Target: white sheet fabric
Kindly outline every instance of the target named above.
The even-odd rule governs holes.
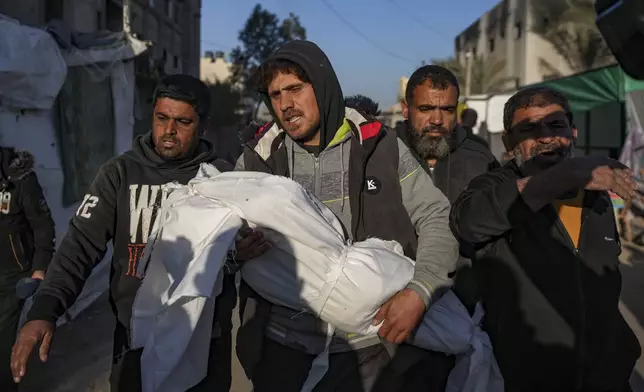
[[[215,297],[220,291],[220,273],[227,251],[234,246],[234,238],[243,221],[264,231],[274,246],[268,253],[244,266],[242,274],[249,284],[269,300],[294,308],[312,312],[331,324],[349,332],[368,333],[377,331],[371,324],[377,310],[382,303],[406,286],[413,276],[414,262],[403,255],[399,244],[375,239],[350,245],[345,242],[341,225],[332,212],[290,179],[260,173],[240,172],[219,173],[211,166],[203,165],[200,174],[186,186],[172,185],[173,190],[159,212],[155,233],[144,253],[146,257],[141,266],[149,265],[134,305],[132,327],[132,343],[135,348],[143,347],[142,370],[144,392],[184,390],[196,384],[205,376],[212,321]]]
[[[413,276],[414,262],[403,255],[399,244],[376,239],[350,244],[344,238],[341,225],[333,213],[296,183],[287,178],[249,172],[220,173],[212,166],[202,165],[199,175],[186,186],[170,184],[171,193],[159,212],[153,236],[145,249],[139,272],[146,271],[134,305],[132,321],[132,343],[134,348],[143,348],[142,379],[144,392],[171,392],[185,390],[197,384],[205,376],[214,310],[214,300],[221,290],[221,271],[228,251],[233,249],[235,235],[244,224],[262,229],[274,247],[261,257],[244,264],[241,276],[263,297],[274,303],[315,314],[331,325],[328,332],[329,341],[336,327],[351,333],[374,334],[378,328],[370,325],[380,305],[407,285]],[[483,312],[479,307],[473,320],[453,293],[448,292],[427,313],[413,343],[424,348],[459,355],[458,363],[450,378],[448,392],[502,392],[502,387],[487,335],[479,327]],[[328,356],[326,350],[315,362],[303,391],[310,391],[326,372]]]
[[[144,258],[141,263],[141,271],[147,266],[142,285],[136,296],[132,318],[132,344],[134,348],[144,348],[141,360],[143,391],[184,391],[198,383],[206,373],[214,313],[214,300],[221,291],[222,277],[221,272],[229,247],[242,223],[241,219],[229,209],[204,197],[196,196],[189,187],[170,186],[175,188],[158,213],[156,237],[144,250]]]
[[[413,345],[430,350],[456,355],[457,359],[456,364],[449,377],[446,392],[504,392],[504,383],[493,352],[489,336],[481,329],[480,324],[484,315],[482,305],[478,302],[474,315],[470,316],[467,310],[454,293],[450,290],[429,309],[416,333]]]

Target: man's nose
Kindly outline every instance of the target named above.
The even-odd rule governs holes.
[[[285,112],[293,107],[293,100],[285,94],[283,94],[280,98],[280,111]]]
[[[435,112],[432,112],[429,117],[429,120],[430,124],[437,126],[439,126],[443,125],[443,117],[441,112],[439,111]]]
[[[164,134],[169,135],[173,135],[177,133],[176,126],[177,125],[175,120],[173,119],[169,119],[166,123],[164,129]]]

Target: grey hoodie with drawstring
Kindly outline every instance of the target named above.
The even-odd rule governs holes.
[[[448,275],[455,267],[458,255],[458,245],[448,226],[448,219],[450,206],[445,196],[434,185],[431,179],[401,140],[398,141],[399,167],[398,171],[402,192],[403,204],[410,216],[418,236],[418,245],[415,276],[408,287],[418,293],[428,306],[436,300],[445,289],[451,285]],[[286,135],[284,141],[287,151],[290,176],[333,211],[345,228],[351,228],[351,215],[349,203],[349,182],[348,169],[352,134],[348,122],[358,126],[366,120],[356,111],[347,107],[345,115],[346,122],[341,126],[332,142],[316,157]],[[309,313],[300,312],[273,304],[266,330],[267,336],[277,342],[311,354],[318,354],[324,350],[326,338],[326,323]],[[355,350],[380,343],[379,336],[360,336],[337,331],[329,349],[331,353]],[[238,160],[236,170],[244,170],[244,158]],[[281,131],[275,123],[268,133]]]

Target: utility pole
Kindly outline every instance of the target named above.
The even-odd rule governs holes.
[[[473,55],[471,51],[469,51],[465,54],[466,60],[466,80],[465,93],[465,97],[469,97],[471,92],[471,86],[473,59]]]

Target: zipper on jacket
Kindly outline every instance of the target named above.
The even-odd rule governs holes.
[[[564,237],[566,238],[573,250],[575,259],[577,263],[575,267],[577,271],[578,295],[581,302],[583,305],[585,302],[585,297],[582,285],[583,284],[581,275],[580,266],[581,261],[579,257],[579,252],[578,248],[574,243],[555,209],[556,223],[557,227],[564,233]],[[586,315],[585,306],[581,306],[582,316],[580,319],[580,335],[579,356],[581,363],[580,369],[577,376],[576,384],[576,389],[581,390],[583,387],[583,382],[585,375],[585,339]],[[578,242],[578,246],[580,244],[584,227],[584,222],[588,216],[582,214],[582,218]]]
[[[313,156],[314,160],[314,190],[315,196],[319,198],[320,197],[321,187],[321,183],[320,162],[320,156],[322,155],[322,151],[318,156]]]
[[[9,239],[11,248],[13,253],[14,259],[22,271],[24,271],[24,268],[20,261],[19,261],[14,244],[13,237],[10,233],[9,235]]]

